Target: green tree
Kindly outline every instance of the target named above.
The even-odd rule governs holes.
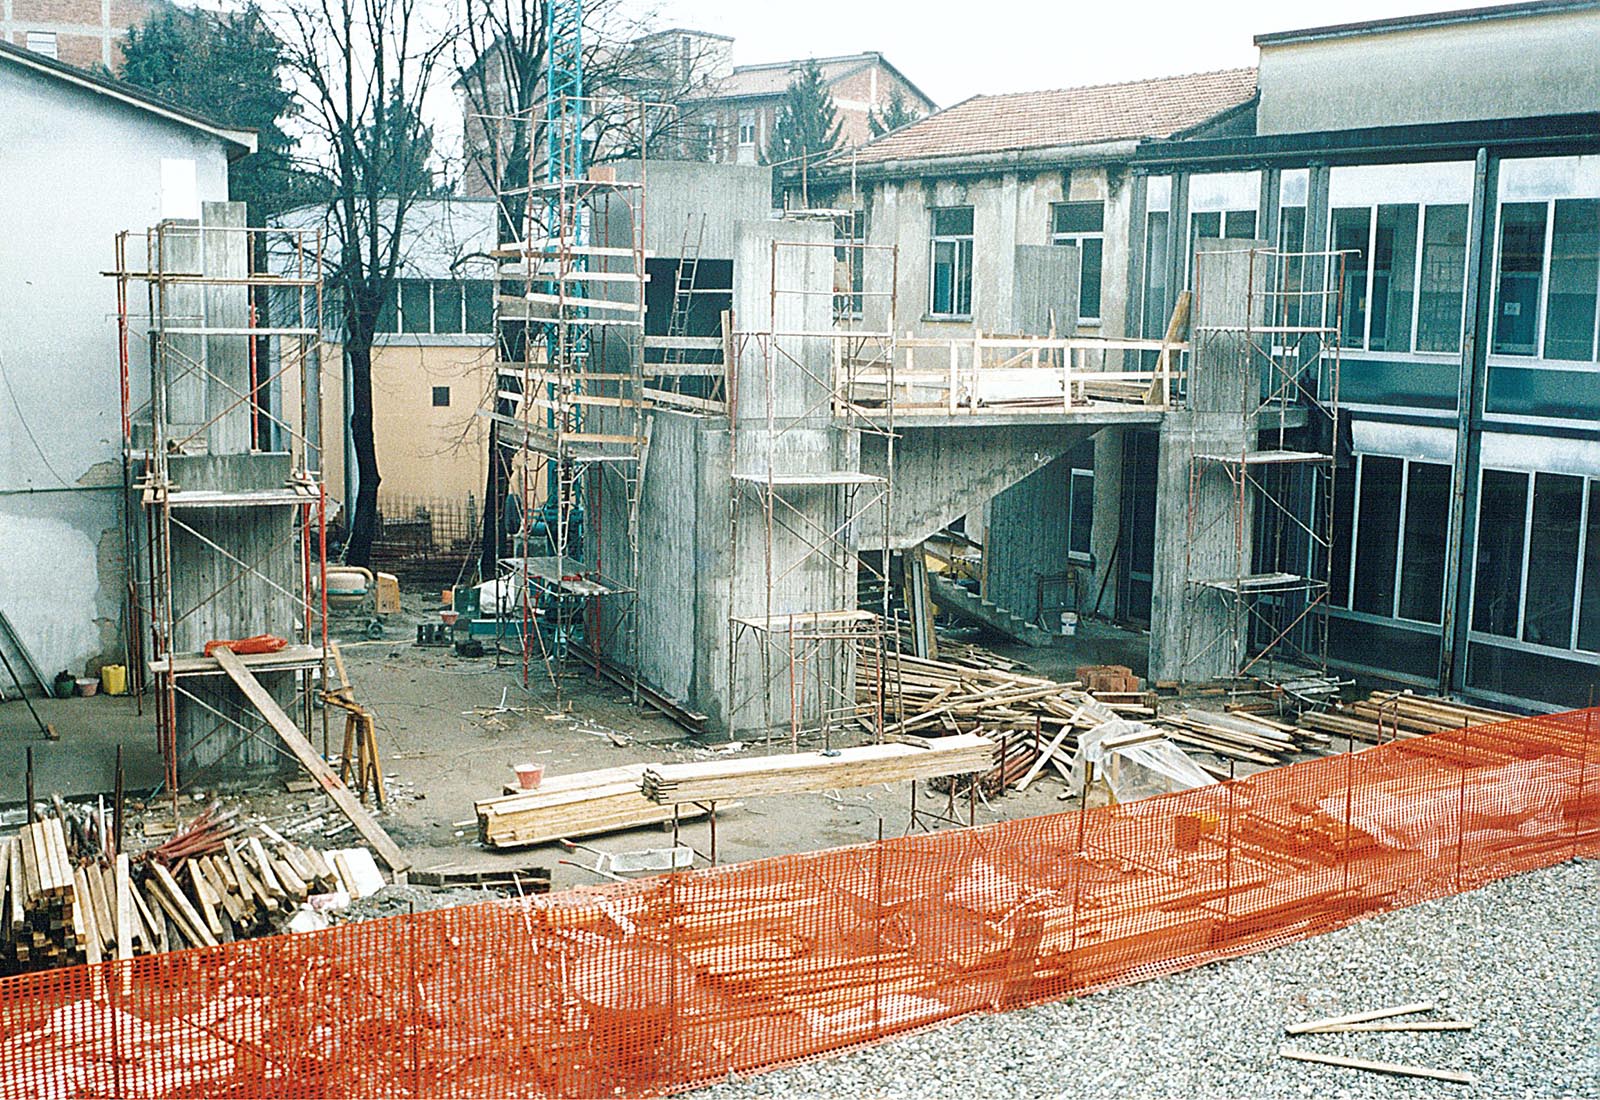
[[[875,137],[881,136],[917,121],[922,116],[908,107],[900,89],[897,87],[892,90],[889,102],[881,116],[875,111],[869,114],[868,122],[871,133]]]
[[[371,181],[362,178],[362,187],[388,196],[408,200],[435,196],[441,193],[429,162],[433,154],[433,131],[420,118],[417,105],[408,100],[402,87],[391,86],[387,109],[366,123],[357,142],[366,154],[358,158],[359,172],[373,174]]]
[[[282,80],[283,48],[254,2],[235,12],[216,12],[163,5],[142,24],[130,28],[124,44],[120,78],[176,105],[193,110],[228,126],[252,129],[258,134],[258,150],[230,166],[230,197],[247,204],[249,224],[265,225],[278,214],[318,196],[317,180],[297,167],[293,140],[283,128],[296,114],[295,96]]]
[[[791,81],[778,112],[766,152],[766,163],[782,165],[803,159],[814,159],[834,150],[839,145],[841,126],[833,99],[824,82],[816,61],[811,59]]]

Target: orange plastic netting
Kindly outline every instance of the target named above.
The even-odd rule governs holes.
[[[0,983],[0,1097],[625,1095],[661,1092],[865,1042],[964,1013],[1007,1009],[1154,976],[1304,938],[1374,915],[1581,855],[1600,855],[1600,710],[1487,725],[1319,759],[1208,788],[1122,805],[670,875],[618,886],[351,924],[325,931],[11,978]]]

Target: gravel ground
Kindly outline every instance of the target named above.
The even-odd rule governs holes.
[[[976,1016],[853,1053],[715,1086],[691,1094],[703,1100],[737,1100],[748,1097],[1004,1098],[1139,1097],[1332,1097],[1343,1098],[1600,1096],[1600,862],[1589,859],[1507,879],[1475,892],[1419,905],[1281,949],[1079,999],[998,1015]],[[1440,1004],[1436,1017],[1477,1020],[1472,1031],[1283,1036],[1283,1027],[1294,1022],[1432,999]],[[1282,1043],[1312,1051],[1472,1072],[1480,1080],[1475,1087],[1289,1061],[1275,1055]]]

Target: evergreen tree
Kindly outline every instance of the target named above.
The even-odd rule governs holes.
[[[779,108],[765,156],[767,164],[784,165],[804,158],[814,159],[838,147],[841,130],[833,98],[825,85],[818,64],[813,59],[790,81],[783,104]]]
[[[918,120],[921,116],[907,106],[900,89],[897,87],[892,89],[889,102],[881,116],[876,112],[869,113],[868,123],[872,136],[877,137],[891,132]]]
[[[433,130],[424,124],[416,109],[398,86],[391,88],[387,106],[380,117],[369,120],[357,141],[363,188],[367,185],[366,172],[372,173],[375,193],[411,199],[435,196],[442,193],[436,184],[433,169],[427,164],[433,153]]]
[[[256,130],[258,151],[230,165],[230,196],[248,204],[248,224],[262,225],[283,211],[311,200],[320,194],[314,178],[296,167],[292,140],[282,127],[295,113],[294,95],[280,77],[284,49],[253,2],[236,12],[211,12],[168,5],[160,8],[141,25],[129,28],[118,77],[176,105],[198,112],[225,125]]]

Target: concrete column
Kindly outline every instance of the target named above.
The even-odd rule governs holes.
[[[1255,405],[1260,384],[1257,360],[1248,347],[1244,325],[1253,308],[1260,315],[1266,265],[1251,260],[1250,248],[1262,246],[1260,241],[1218,240],[1200,242],[1196,271],[1187,407],[1167,415],[1161,426],[1149,674],[1152,680],[1204,681],[1232,676],[1242,664],[1249,637],[1241,600],[1220,585],[1250,572],[1252,549],[1252,509],[1237,485],[1237,466],[1196,460],[1198,455],[1241,455],[1250,443],[1247,412]]]

